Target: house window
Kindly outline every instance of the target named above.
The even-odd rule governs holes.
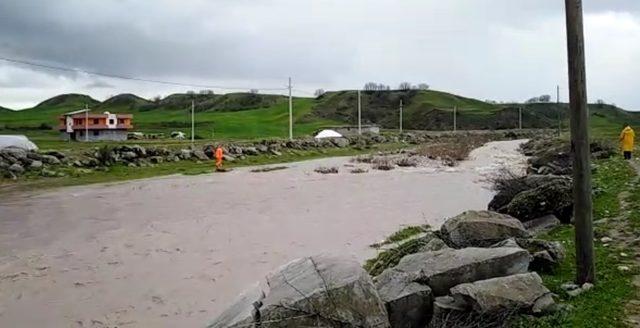
[[[118,119],[118,124],[124,124],[124,119]]]
[[[99,130],[94,130],[93,132],[93,136],[99,136],[100,132]]]
[[[99,119],[93,119],[93,124],[95,125],[99,124]]]
[[[115,123],[114,119],[109,119],[109,125],[111,125],[115,124]]]

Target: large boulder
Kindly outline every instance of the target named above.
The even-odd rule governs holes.
[[[344,138],[332,138],[331,141],[336,147],[343,148],[348,147],[350,142],[349,141],[348,139]]]
[[[408,275],[402,274],[389,274],[376,281],[376,286],[379,294],[386,307],[388,314],[391,327],[396,328],[424,328],[430,319],[432,310],[433,296],[431,289],[427,286],[411,281]]]
[[[515,247],[525,249],[533,256],[528,270],[539,272],[550,273],[554,272],[558,268],[565,258],[566,254],[564,246],[560,242],[537,239],[512,238],[493,245],[492,247]]]
[[[193,150],[192,155],[197,159],[203,161],[209,160],[209,158],[205,153],[204,151],[197,149],[195,150]]]
[[[254,156],[257,155],[259,155],[259,151],[254,147],[246,147],[242,149],[242,154]]]
[[[524,191],[536,188],[542,185],[559,180],[571,181],[571,178],[557,175],[542,175],[532,174],[524,176],[507,179],[501,179],[496,182],[499,192],[496,194],[488,205],[488,210],[496,211],[510,203],[516,195]]]
[[[478,313],[515,312],[542,313],[551,309],[555,304],[550,291],[543,285],[542,280],[536,273],[524,273],[510,276],[495,278],[457,285],[450,290],[452,296],[456,301],[456,303],[464,303]]]
[[[539,235],[547,232],[553,229],[561,224],[560,220],[554,215],[550,214],[551,215],[546,215],[542,217],[527,221],[523,224],[528,231],[533,235]]]
[[[418,282],[428,285],[436,296],[446,295],[451,287],[463,283],[526,272],[530,261],[530,255],[526,250],[508,247],[506,248],[480,248],[444,249],[439,251],[418,253],[404,256],[397,265],[382,272],[376,279],[378,289],[382,289],[385,282],[394,281],[394,276],[401,275],[406,275],[409,281]]]
[[[529,234],[520,221],[507,215],[489,211],[467,211],[463,213],[447,220],[441,227],[440,234],[447,243],[454,248],[475,247],[488,247],[500,241],[513,237],[528,237]]]
[[[510,203],[502,207],[498,211],[512,216],[524,221],[535,219],[550,214],[554,214],[563,222],[570,222],[573,207],[572,186],[571,182],[567,180],[555,180],[555,181],[547,183],[533,189],[524,191],[515,196]]]
[[[8,171],[17,175],[23,174],[25,170],[23,166],[17,163],[16,163],[14,164],[13,164],[8,167]]]
[[[265,297],[256,289],[241,298],[223,313],[208,327],[212,328],[233,327],[249,327],[253,325],[265,328],[278,327],[390,327],[385,307],[376,290],[370,277],[356,260],[321,255],[294,260],[267,277],[268,290],[264,291]]]

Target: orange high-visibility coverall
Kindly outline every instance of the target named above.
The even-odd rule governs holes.
[[[216,167],[217,169],[221,169],[222,167],[223,156],[223,152],[222,147],[218,147],[215,152],[216,163]]]

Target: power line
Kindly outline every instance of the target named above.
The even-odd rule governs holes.
[[[214,89],[233,90],[254,89],[270,91],[283,91],[288,89],[286,88],[264,88],[246,87],[224,86],[217,85],[195,84],[169,81],[163,80],[147,79],[109,73],[105,73],[71,68],[67,67],[50,65],[38,63],[35,62],[10,58],[0,56],[0,60],[7,62],[54,70],[72,72],[78,73],[78,72],[90,75],[100,76],[110,78],[135,81],[160,84],[168,85],[189,87]]]

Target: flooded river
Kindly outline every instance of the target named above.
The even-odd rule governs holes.
[[[503,167],[522,168],[525,160],[517,151],[520,141],[491,142],[474,151],[468,160],[453,168],[431,166],[354,174],[349,173],[349,158],[333,158],[288,164],[288,169],[263,173],[252,173],[249,168],[237,169],[229,173],[194,176],[175,176],[113,184],[63,188],[44,192],[12,195],[0,200],[0,327],[202,327],[231,302],[237,294],[270,271],[294,258],[318,253],[349,254],[362,261],[376,254],[368,246],[405,225],[428,224],[437,227],[447,218],[468,209],[485,209],[493,194],[484,181],[487,176]],[[322,175],[312,171],[319,166],[339,166],[340,174]]]

